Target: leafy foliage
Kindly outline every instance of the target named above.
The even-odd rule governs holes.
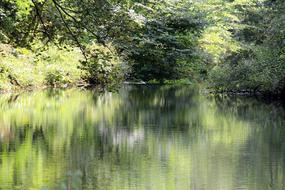
[[[9,44],[17,48],[21,47],[37,55],[45,51],[44,46],[53,46],[61,49],[67,46],[79,50],[83,56],[80,67],[83,72],[79,75],[86,81],[98,85],[106,85],[125,80],[136,80],[153,81],[164,83],[170,80],[178,81],[183,80],[194,82],[208,81],[211,88],[220,89],[251,90],[281,93],[284,89],[285,74],[284,70],[285,32],[283,27],[285,18],[283,14],[285,7],[284,2],[280,0],[213,0],[203,1],[197,0],[191,1],[181,0],[177,1],[165,0],[156,1],[152,0],[102,0],[98,1],[84,0],[2,0],[0,4],[0,36],[0,43]],[[49,85],[57,86],[63,83],[70,83],[78,80],[69,80],[68,73],[73,72],[61,68],[61,64],[53,64],[47,72],[47,76],[42,76]],[[4,73],[14,66],[1,65]],[[9,81],[8,75],[2,74],[3,80]],[[40,40],[43,46],[35,48]],[[78,58],[75,65],[69,68],[77,68]],[[51,52],[50,52],[52,57],[59,57]]]
[[[220,11],[208,13],[218,20],[208,18],[214,25],[215,29],[213,33],[206,31],[213,27],[211,26],[206,30],[201,41],[202,48],[208,52],[213,61],[213,67],[209,69],[209,86],[219,90],[246,90],[259,91],[269,93],[281,93],[284,88],[285,71],[284,69],[285,63],[283,58],[284,52],[284,44],[282,39],[284,38],[284,31],[281,26],[284,19],[281,13],[285,10],[283,1],[247,0],[241,0],[228,2],[224,1],[214,1],[213,5],[206,3],[209,7],[220,7]]]
[[[86,72],[84,76],[85,79],[91,84],[102,85],[100,86],[113,85],[119,83],[123,77],[121,69],[122,69],[121,65],[123,64],[121,60],[119,58],[114,49],[108,48],[94,44],[90,46],[87,48],[88,57],[87,61],[82,61],[82,66],[81,68]]]
[[[2,53],[0,61],[0,82],[1,80],[0,90],[9,90],[33,88],[35,87],[52,86],[60,87],[64,86],[71,85],[81,82],[81,71],[77,68],[79,67],[82,56],[78,50],[69,47],[66,49],[60,49],[54,46],[49,46],[47,47],[39,53],[35,53],[36,50],[29,50],[25,48],[19,48],[15,49],[10,46],[0,46],[0,51],[2,48]]]

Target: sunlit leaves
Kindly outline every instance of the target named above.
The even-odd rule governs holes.
[[[21,18],[26,16],[30,14],[31,11],[33,6],[34,6],[32,1],[30,0],[7,0],[10,2],[15,5],[17,9],[17,13],[18,17],[20,17]],[[44,0],[39,0],[42,1]]]

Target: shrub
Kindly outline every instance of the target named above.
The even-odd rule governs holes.
[[[6,47],[2,52],[3,56],[2,54],[0,61],[0,90],[11,90],[16,89],[37,87],[48,86],[55,86],[59,87],[64,85],[75,84],[81,81],[81,71],[78,67],[80,62],[79,61],[82,57],[81,52],[76,49],[72,48],[60,48],[52,45],[48,46],[41,50],[35,45],[32,50],[27,49],[23,48],[18,49],[8,48],[7,47],[2,45],[2,47]]]
[[[63,84],[67,83],[67,80],[66,80],[62,71],[63,70],[59,70],[55,69],[53,70],[49,70],[47,73],[45,78],[46,82],[47,85],[55,87],[60,86]]]
[[[87,60],[81,62],[82,64],[81,68],[86,72],[83,76],[83,77],[88,83],[96,85],[107,86],[111,86],[115,85],[119,83],[123,80],[123,69],[124,71],[123,63],[121,59],[113,48],[108,48],[101,45],[93,44],[87,48]]]
[[[269,48],[263,47],[259,47],[255,46],[255,49],[251,51],[250,55],[246,56],[240,56],[241,53],[239,53],[235,56],[230,57],[224,64],[216,65],[210,72],[209,76],[211,87],[221,90],[248,90],[268,92],[275,93],[280,93],[280,92],[284,86],[285,72],[285,59],[282,58],[283,53],[279,50],[275,51]]]

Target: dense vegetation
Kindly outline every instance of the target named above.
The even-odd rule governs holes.
[[[285,33],[284,29],[285,17],[285,3],[281,0],[195,0],[191,1],[181,0],[81,0],[1,0],[0,5],[0,77],[2,90],[26,87],[79,85],[92,84],[105,86],[116,84],[124,80],[134,80],[150,82],[166,83],[170,81],[207,84],[209,88],[221,91],[243,90],[279,94],[284,92],[285,82]]]

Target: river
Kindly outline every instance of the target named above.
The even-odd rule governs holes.
[[[285,190],[285,111],[280,103],[266,103],[250,97],[238,97],[202,95],[189,86],[169,86],[125,85],[116,92],[108,92],[102,93],[86,90],[71,89],[65,90],[49,90],[17,94],[0,94],[0,190],[78,190],[94,190],[223,190]]]

